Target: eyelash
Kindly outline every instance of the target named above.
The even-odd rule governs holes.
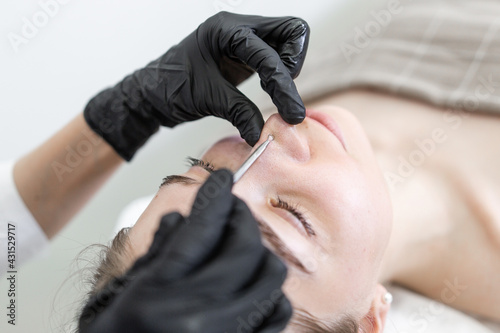
[[[278,197],[276,202],[274,199],[273,205],[277,208],[283,209],[286,210],[296,217],[301,223],[304,227],[306,231],[309,236],[313,236],[316,235],[316,234],[311,225],[307,221],[303,214],[300,211],[297,205],[293,206],[291,205],[287,202]]]
[[[197,166],[199,166],[210,172],[214,172],[215,168],[210,162],[205,161],[191,157],[187,157],[187,162],[190,167]]]
[[[312,236],[317,235],[311,225],[307,221],[303,214],[299,211],[298,205],[294,206],[285,201],[278,197],[273,205],[277,208],[286,210],[296,217],[304,227],[308,235]],[[209,162],[191,157],[187,157],[187,161],[190,167],[199,166],[205,169],[210,172],[213,172],[216,168]]]

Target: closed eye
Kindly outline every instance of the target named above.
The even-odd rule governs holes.
[[[272,199],[271,202],[272,206],[278,208],[286,210],[292,214],[303,226],[309,236],[315,236],[316,234],[312,226],[307,220],[304,215],[300,210],[300,209],[297,204],[294,206],[285,201],[279,197],[276,199]]]

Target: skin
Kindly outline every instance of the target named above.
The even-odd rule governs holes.
[[[323,112],[330,114],[340,126],[346,145],[346,150],[339,140],[325,126],[310,118],[295,127],[287,124],[276,114],[267,119],[259,144],[272,134],[276,137],[265,152],[233,188],[233,193],[244,200],[257,218],[261,220],[271,228],[309,271],[304,272],[288,262],[289,273],[283,289],[293,304],[320,318],[333,320],[340,317],[348,309],[358,319],[363,317],[369,312],[376,294],[378,300],[383,292],[378,286],[377,279],[391,230],[392,209],[387,187],[379,169],[369,142],[360,124],[352,114],[342,108],[325,108]],[[131,231],[130,238],[135,258],[147,251],[161,216],[172,211],[179,211],[184,214],[188,213],[199,185],[207,178],[209,172],[196,165],[183,175],[199,181],[197,185],[173,184],[162,187]],[[227,168],[235,171],[253,150],[239,138],[231,137],[219,141],[206,152],[202,159],[211,163],[217,168]],[[303,213],[316,234],[310,236],[295,216],[284,209],[275,206],[278,196]]]
[[[79,114],[67,125],[40,146],[16,162],[13,175],[16,186],[24,202],[49,239],[55,236],[76,214],[113,174],[123,162],[121,158],[111,147],[89,128],[83,117],[83,114]]]

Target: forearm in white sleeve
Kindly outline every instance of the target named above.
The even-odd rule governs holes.
[[[48,246],[48,239],[41,228],[27,208],[19,194],[13,179],[13,171],[14,161],[10,162],[0,162],[0,276],[4,275],[6,271],[13,270],[17,270],[18,267],[46,250]],[[15,259],[13,267],[9,265],[13,262],[8,260],[8,246]],[[9,240],[9,235],[14,237]],[[12,247],[16,248],[12,252]]]

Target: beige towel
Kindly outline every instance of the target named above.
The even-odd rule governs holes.
[[[315,43],[322,42],[320,50],[308,56],[303,72],[296,82],[305,100],[352,87],[367,87],[405,96],[417,98],[438,106],[456,108],[471,111],[500,113],[500,0],[389,0],[379,9],[363,9],[366,17],[341,34],[333,28],[330,39],[324,32],[320,41],[316,38]],[[335,27],[335,22],[331,22],[331,27]]]

